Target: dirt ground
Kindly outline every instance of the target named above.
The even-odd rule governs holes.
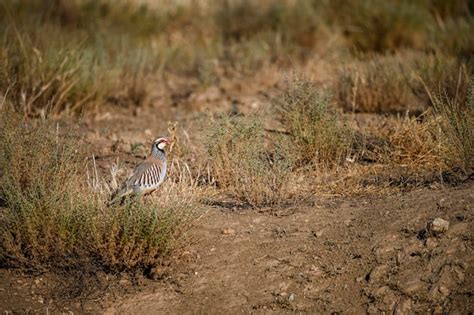
[[[473,252],[474,184],[472,179],[453,188],[439,185],[383,196],[314,198],[300,205],[278,209],[241,209],[237,207],[210,206],[189,232],[189,243],[171,263],[151,271],[151,279],[124,275],[88,274],[55,275],[14,270],[0,270],[0,310],[2,314],[44,313],[105,314],[160,314],[285,313],[332,314],[389,313],[393,314],[430,313],[468,314],[474,312],[474,256]],[[180,110],[170,111],[118,112],[113,115],[106,113],[82,122],[79,127],[95,148],[95,155],[100,165],[105,169],[120,156],[130,168],[140,158],[125,152],[133,141],[144,142],[167,129],[155,122],[159,117],[179,119],[182,125],[193,126],[193,115],[179,116]],[[450,222],[447,231],[436,233],[428,224],[437,217]],[[259,102],[257,97],[247,102]]]
[[[137,284],[127,279],[113,280],[115,286],[107,287],[103,295],[97,292],[85,297],[66,299],[61,294],[61,281],[50,275],[34,275],[4,270],[0,273],[0,302],[2,313],[44,313],[48,310],[55,312],[122,314],[245,313],[381,313],[404,314],[416,312],[431,313],[468,314],[474,310],[473,292],[474,288],[472,242],[474,193],[474,186],[472,182],[453,188],[423,189],[381,198],[361,198],[346,200],[317,201],[310,205],[268,212],[245,209],[210,208],[191,232],[193,241],[176,264],[152,271],[156,280],[144,280]],[[427,222],[438,217],[449,221],[449,230],[435,236],[427,228]]]

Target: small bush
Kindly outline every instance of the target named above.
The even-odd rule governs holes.
[[[0,195],[7,209],[2,209],[0,235],[0,260],[4,263],[35,268],[35,265],[67,263],[69,259],[75,259],[83,247],[82,243],[86,235],[90,212],[95,205],[80,197],[83,192],[79,184],[79,171],[83,162],[78,152],[81,143],[72,137],[64,137],[57,132],[53,125],[43,122],[32,123],[20,120],[13,114],[3,111],[0,126],[0,154],[1,184]]]
[[[345,160],[350,154],[352,142],[352,133],[350,129],[342,124],[339,118],[334,110],[330,108],[329,101],[329,97],[319,90],[312,82],[297,78],[289,82],[289,87],[282,97],[275,99],[274,106],[276,110],[280,121],[290,136],[289,142],[296,147],[290,150],[295,154],[298,166],[310,164],[317,166],[331,167],[343,164]]]
[[[446,152],[444,156],[449,166],[459,166],[465,171],[471,170],[474,166],[474,84],[471,79],[470,87],[468,96],[465,101],[461,101],[458,97],[451,98],[446,94],[441,93],[433,95],[433,108],[437,123],[432,133],[439,137]]]
[[[262,123],[258,117],[245,118],[241,117],[221,117],[213,126],[208,135],[206,145],[210,159],[212,173],[216,180],[218,185],[234,197],[253,206],[263,206],[280,204],[291,199],[289,191],[289,179],[291,168],[291,162],[282,155],[283,152],[277,150],[271,151],[265,146],[264,129]]]
[[[106,206],[112,186],[99,176],[96,166],[87,182],[85,157],[82,151],[81,141],[73,136],[66,136],[49,121],[26,121],[11,113],[3,110],[0,119],[0,195],[4,208],[0,208],[0,265],[24,267],[36,270],[48,268],[61,270],[79,268],[98,268],[117,271],[145,271],[163,261],[171,251],[177,248],[188,226],[197,213],[199,195],[196,191],[194,182],[187,168],[170,164],[170,178],[157,193],[160,198],[148,197],[144,204],[130,200],[123,205]]]

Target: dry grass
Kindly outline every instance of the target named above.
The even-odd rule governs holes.
[[[95,253],[102,265],[111,270],[125,270],[132,271],[141,270],[146,272],[156,265],[161,263],[173,252],[182,247],[187,231],[195,219],[202,214],[199,199],[202,195],[187,165],[181,164],[176,160],[171,160],[169,173],[167,182],[154,195],[147,198],[143,203],[128,199],[123,205],[118,205],[104,209],[100,215],[94,219],[94,227],[93,242]],[[105,204],[117,182],[113,171],[108,179],[93,177],[89,183],[93,189],[100,192],[97,197],[101,204]]]
[[[449,165],[454,166],[460,166],[466,172],[471,171],[474,166],[474,83],[471,81],[468,97],[464,100],[456,96],[452,98],[448,94],[444,93],[434,94],[432,99],[435,118],[437,123],[432,133],[439,137],[445,152],[443,156]]]
[[[293,147],[291,151],[295,154],[296,162],[298,166],[303,166],[311,164],[315,167],[330,167],[343,164],[350,154],[352,142],[352,133],[335,111],[330,105],[330,97],[323,91],[310,81],[296,77],[290,81],[288,90],[279,98],[275,99],[274,106],[280,121],[289,135],[288,141]]]
[[[386,57],[380,57],[364,62],[358,62],[352,65],[342,68],[339,72],[335,89],[337,92],[338,101],[345,110],[356,112],[371,112],[375,113],[390,112],[402,112],[411,109],[420,109],[419,102],[412,92],[407,82],[405,74],[401,69],[402,64],[400,60],[391,56]]]
[[[260,117],[230,117],[224,116],[214,123],[208,134],[206,146],[209,154],[212,174],[217,182],[218,187],[222,189],[233,197],[252,206],[263,206],[276,205],[291,201],[290,186],[291,162],[286,157],[284,151],[275,149],[271,150],[266,144],[263,125]]]
[[[453,58],[441,55],[406,53],[396,55],[378,56],[366,61],[359,61],[346,66],[339,70],[335,87],[339,104],[346,110],[354,112],[389,113],[402,113],[408,111],[419,114],[427,108],[433,105],[427,90],[442,91],[452,97],[456,94],[460,99],[466,99],[469,75],[472,71],[471,67]]]
[[[199,213],[197,186],[187,166],[172,160],[170,168],[171,179],[164,184],[157,197],[143,203],[130,201],[121,206],[107,207],[106,201],[117,182],[116,178],[117,168],[112,168],[111,177],[106,180],[100,176],[93,160],[90,166],[91,171],[86,173],[86,164],[80,139],[69,136],[48,121],[37,121],[32,124],[7,111],[2,111],[0,130],[1,147],[0,164],[2,171],[0,178],[1,186],[0,195],[6,207],[0,210],[0,261],[2,265],[24,267],[39,270],[46,268],[96,268],[118,271],[145,271],[164,260],[171,251],[179,246],[186,229]]]
[[[55,265],[61,263],[68,264],[70,259],[74,260],[87,232],[90,212],[96,205],[78,196],[84,192],[79,184],[79,171],[83,162],[77,150],[80,149],[80,141],[71,137],[63,137],[53,125],[42,121],[30,122],[22,120],[10,113],[2,111],[0,128],[1,146],[0,162],[2,171],[1,178],[1,198],[7,208],[1,209],[0,256],[3,263],[31,267],[42,264]]]
[[[23,2],[9,0],[0,5],[0,21],[5,27],[0,28],[0,35],[3,39],[0,50],[0,92],[8,97],[18,110],[33,116],[44,113],[81,112],[85,109],[102,105],[106,101],[114,104],[139,106],[148,102],[150,75],[162,78],[168,73],[195,78],[205,87],[218,82],[219,73],[236,71],[240,73],[255,74],[255,70],[270,64],[290,66],[333,51],[335,38],[345,37],[345,45],[337,45],[338,55],[345,55],[348,51],[363,57],[373,53],[390,53],[407,48],[423,52],[432,51],[454,56],[469,63],[473,48],[471,12],[462,8],[470,8],[467,1],[460,0],[451,6],[437,1],[408,1],[384,2],[369,0],[351,2],[335,1],[267,1],[263,3],[242,0],[217,2],[207,5],[197,2],[186,5],[176,5],[151,8],[128,1],[118,3],[107,1],[42,1],[38,0]],[[350,90],[354,79],[350,74],[344,78]],[[384,74],[372,78],[384,83]],[[388,65],[387,76],[394,73]],[[375,100],[369,106],[379,108]]]
[[[167,50],[155,50],[149,36],[160,31],[161,19],[156,13],[143,8],[137,8],[126,1],[118,5],[112,5],[104,2],[62,1],[51,2],[45,1],[20,2],[8,1],[0,5],[0,20],[6,27],[0,29],[0,35],[3,39],[0,48],[0,88],[18,111],[31,116],[50,113],[55,114],[66,112],[77,113],[107,100],[122,104],[142,105],[146,100],[148,73],[157,72],[165,66]]]
[[[325,15],[328,21],[334,21],[336,25],[342,29],[352,50],[364,52],[376,52],[381,53],[406,48],[421,48],[426,42],[426,27],[433,23],[433,18],[429,11],[428,4],[418,1],[386,1],[382,2],[375,0],[363,0],[350,2],[340,1],[330,1],[323,4],[323,9],[327,11]]]

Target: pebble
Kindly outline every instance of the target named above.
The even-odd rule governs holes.
[[[131,281],[130,281],[126,279],[121,279],[120,281],[119,279],[119,284],[123,286],[127,286],[131,284]]]
[[[441,234],[445,232],[449,229],[449,221],[447,221],[441,218],[435,218],[434,220],[428,223],[428,229],[432,235],[437,235]]]
[[[222,230],[222,234],[227,235],[235,234],[235,230],[231,228],[227,228]]]
[[[434,248],[438,246],[438,242],[434,239],[431,237],[426,240],[426,246],[429,248]]]
[[[409,314],[412,312],[413,306],[412,300],[409,298],[402,298],[402,300],[398,303],[395,306],[395,310],[394,308],[393,314],[398,315]]]
[[[412,280],[407,282],[400,285],[401,288],[404,293],[409,295],[413,294],[418,291],[422,290],[423,286],[423,284],[420,280],[416,279],[414,279]]]
[[[443,198],[441,199],[437,202],[437,206],[441,209],[445,208],[446,206],[446,200]]]
[[[293,302],[295,298],[295,294],[291,293],[288,299],[289,302]]]
[[[379,265],[372,269],[369,275],[369,282],[373,282],[381,279],[387,274],[389,270],[389,266],[387,265]]]

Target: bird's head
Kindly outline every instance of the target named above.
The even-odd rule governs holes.
[[[166,137],[160,137],[156,139],[153,144],[153,147],[161,151],[163,151],[165,147],[171,143]]]

